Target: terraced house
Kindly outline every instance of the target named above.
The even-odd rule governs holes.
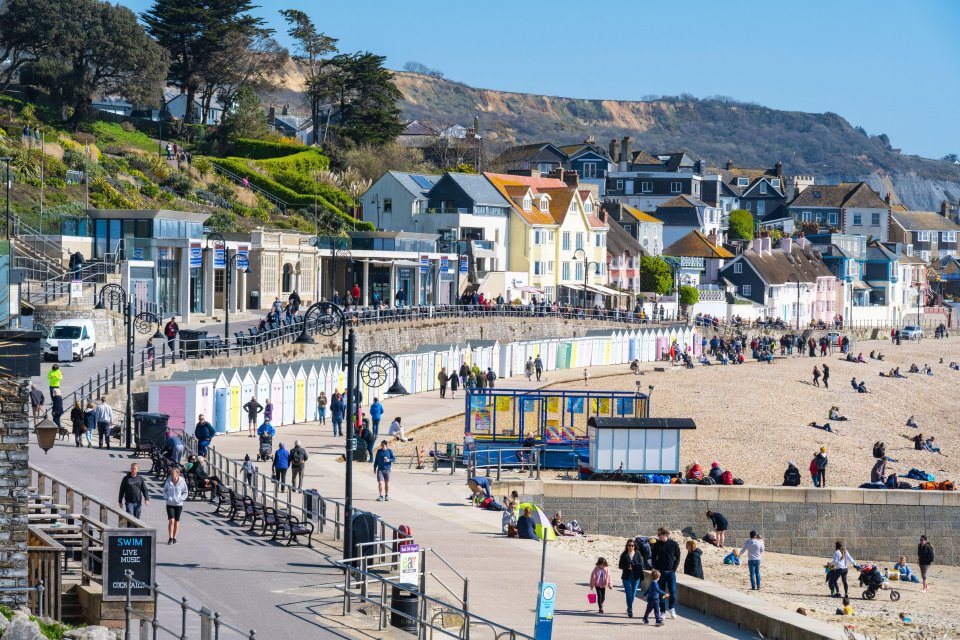
[[[958,255],[958,234],[960,227],[946,215],[946,206],[939,212],[895,210],[892,212],[893,224],[891,228],[891,239],[905,244],[912,245],[914,254],[929,263],[933,260],[939,260]]]
[[[875,191],[864,182],[845,182],[838,185],[811,185],[802,190],[788,205],[789,214],[797,228],[813,225],[825,231],[835,230],[845,234],[861,234],[885,243],[890,237],[890,222],[891,206]],[[786,231],[793,231],[793,227],[789,225],[780,225]]]
[[[621,296],[618,292],[607,287],[607,239],[608,225],[599,218],[595,192],[581,188],[577,172],[561,170],[553,173],[555,177],[528,176],[488,173],[484,175],[512,206],[509,231],[510,239],[509,272],[527,278],[530,285],[543,299],[574,304],[603,304],[606,299]]]
[[[735,167],[732,161],[728,161],[724,168],[709,167],[704,171],[701,200],[723,209],[725,227],[726,217],[732,210],[741,209],[750,211],[758,221],[781,219],[787,217],[786,205],[787,197],[787,181],[783,173],[783,165],[779,161],[772,169]]]

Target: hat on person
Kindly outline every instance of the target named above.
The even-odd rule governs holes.
[[[796,466],[796,463],[793,461],[788,461],[788,466]]]
[[[826,447],[821,447],[820,450],[821,453],[826,453],[827,450]]]
[[[715,461],[711,463],[711,467],[713,468],[717,468],[719,467],[719,463],[716,461]]]

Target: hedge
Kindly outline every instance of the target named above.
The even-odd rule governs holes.
[[[376,230],[372,223],[357,220],[334,205],[322,195],[311,195],[298,193],[286,187],[270,178],[259,173],[247,166],[247,159],[231,157],[227,158],[213,159],[214,164],[220,166],[226,170],[241,177],[246,177],[250,183],[267,192],[285,202],[288,206],[306,208],[311,208],[315,205],[324,207],[342,217],[345,222],[359,229]]]
[[[303,146],[270,141],[251,139],[239,139],[231,145],[235,156],[251,159],[258,160],[283,157],[299,153],[307,148]]]

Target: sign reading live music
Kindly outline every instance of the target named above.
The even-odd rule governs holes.
[[[127,570],[131,572],[131,600],[152,600],[155,581],[156,545],[156,531],[152,529],[117,528],[103,530],[103,601],[121,601],[127,598],[128,580]]]

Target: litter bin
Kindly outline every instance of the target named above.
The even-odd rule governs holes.
[[[456,449],[457,443],[446,443],[446,457],[451,460],[454,460],[456,455]]]
[[[166,437],[169,415],[161,413],[141,412],[135,412],[134,417],[136,428],[136,440],[138,444],[143,443],[149,443],[157,447],[163,447],[166,441]]]
[[[181,329],[179,333],[180,346],[182,357],[187,358],[192,356],[196,358],[201,358],[205,355],[208,330],[195,330]]]
[[[249,295],[249,302],[248,309],[252,311],[259,311],[261,308],[261,295],[259,290],[252,290]]]
[[[390,626],[410,632],[415,632],[417,627],[419,598],[416,585],[409,584],[393,585],[391,595],[391,607]]]

